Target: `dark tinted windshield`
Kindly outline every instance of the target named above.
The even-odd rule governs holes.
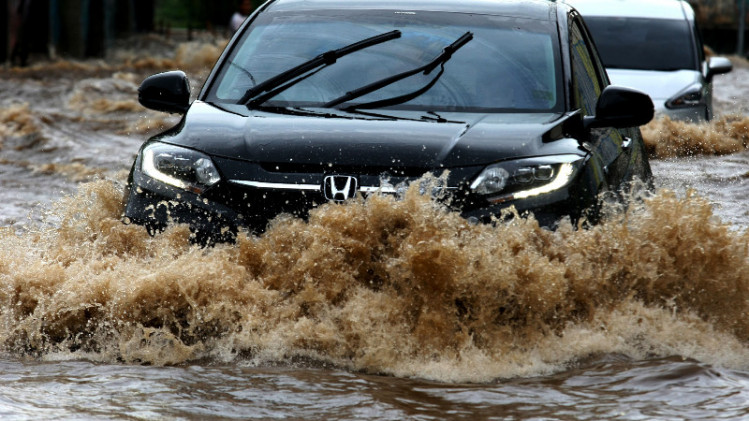
[[[300,13],[264,13],[248,28],[222,67],[216,81],[209,92],[207,100],[217,102],[237,102],[249,88],[325,52],[383,33],[397,29],[402,33],[401,37],[347,55],[265,102],[263,106],[320,106],[355,89],[387,77],[422,66],[435,58],[449,45],[469,31],[473,33],[473,39],[458,50],[445,65],[445,71],[434,86],[421,95],[405,103],[391,106],[398,109],[471,112],[540,111],[560,111],[563,106],[559,65],[559,51],[555,24],[501,17],[429,12],[348,11],[308,12]],[[343,104],[347,106],[368,103],[400,96],[426,86],[439,71],[434,71],[428,75],[418,74]]]
[[[684,69],[691,70],[699,70],[695,54],[695,48],[689,23],[685,20],[650,19],[606,17],[586,17],[585,21],[591,32],[604,64],[607,68],[613,68],[668,71]]]

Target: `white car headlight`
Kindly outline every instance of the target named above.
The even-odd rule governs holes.
[[[471,185],[471,189],[477,194],[488,195],[498,193],[504,190],[510,177],[509,172],[500,166],[496,165],[486,168],[476,179]]]
[[[665,106],[670,109],[692,107],[700,105],[705,103],[705,97],[703,85],[695,83],[680,92],[665,103]]]
[[[200,194],[217,183],[221,180],[220,174],[211,160],[207,155],[190,149],[155,142],[143,148],[141,165],[142,171],[148,176],[167,184],[195,193]]]
[[[470,187],[474,193],[485,196],[489,202],[498,203],[550,193],[567,185],[577,172],[583,157],[576,155],[558,155],[549,157],[533,158],[504,162],[487,166],[474,181]]]

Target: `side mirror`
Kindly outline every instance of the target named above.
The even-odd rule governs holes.
[[[641,126],[652,120],[654,116],[654,106],[650,97],[646,94],[634,89],[611,85],[606,87],[599,97],[596,107],[596,116],[589,116],[584,118],[584,124],[586,128],[595,128],[604,127],[623,128]]]
[[[724,74],[732,71],[732,63],[729,59],[722,57],[713,57],[709,59],[707,68],[706,77],[708,81],[712,80],[712,77],[719,74]]]
[[[190,88],[189,81],[185,73],[181,71],[171,71],[154,75],[147,78],[143,81],[138,90],[138,98],[140,103],[147,108],[159,111],[173,113],[184,114],[189,107],[190,93]]]

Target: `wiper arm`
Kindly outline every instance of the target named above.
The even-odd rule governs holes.
[[[271,97],[266,95],[256,98],[263,93],[271,91],[290,81],[315,69],[333,64],[340,58],[347,55],[366,48],[400,37],[402,33],[398,30],[394,30],[389,32],[374,36],[338,49],[327,51],[310,60],[285,71],[247,90],[239,102],[240,104],[257,105],[262,103]],[[280,90],[276,90],[272,92],[274,96],[293,85],[296,81],[286,85]],[[250,103],[253,98],[255,99]]]
[[[388,77],[352,91],[325,104],[324,107],[333,107],[370,93],[422,72],[427,75],[433,71],[437,66],[442,65],[452,58],[453,54],[473,38],[473,33],[468,31],[454,42],[443,49],[442,53],[430,62],[417,68]]]
[[[245,73],[250,79],[255,86],[257,84],[255,79],[251,72],[233,61],[230,61],[229,64],[234,67],[238,68],[241,72]]]

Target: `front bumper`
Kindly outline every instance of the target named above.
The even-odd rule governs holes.
[[[240,230],[247,230],[254,233],[263,233],[269,221],[281,214],[289,214],[301,218],[306,218],[310,209],[327,202],[321,188],[317,190],[281,190],[255,187],[224,181],[203,195],[199,195],[169,186],[137,172],[132,175],[131,186],[126,193],[124,217],[132,223],[146,226],[151,233],[159,232],[172,223],[188,224],[197,243],[232,242]],[[489,223],[502,218],[503,211],[513,205],[518,215],[525,216],[532,214],[542,226],[554,228],[560,219],[568,215],[575,222],[594,201],[581,199],[595,195],[580,189],[579,183],[573,182],[568,186],[544,195],[497,204],[490,204],[484,201],[472,201],[458,191],[451,196],[450,206],[468,220],[485,223]]]

